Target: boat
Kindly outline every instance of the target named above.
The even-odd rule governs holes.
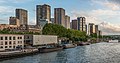
[[[63,49],[72,48],[76,47],[78,45],[76,44],[64,44],[63,47]]]
[[[90,45],[90,43],[88,42],[81,42],[77,45],[79,46]]]
[[[44,53],[56,51],[64,49],[61,47],[57,47],[55,48],[38,48],[38,49],[40,53]]]
[[[118,40],[109,40],[109,43],[118,43],[120,41]]]
[[[38,50],[40,53],[44,53],[56,51],[64,49],[63,48],[63,47],[59,45],[46,45],[44,46],[40,46],[38,49]]]

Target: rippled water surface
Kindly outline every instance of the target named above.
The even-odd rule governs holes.
[[[96,44],[89,45],[83,46],[79,46],[75,48],[67,49],[60,51],[53,52],[49,53],[39,54],[31,56],[30,56],[19,58],[8,60],[7,60],[0,62],[1,63],[120,63],[120,43],[98,43]]]

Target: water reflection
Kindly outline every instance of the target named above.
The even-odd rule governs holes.
[[[28,56],[26,57],[13,59],[0,62],[1,63],[119,63],[120,61],[120,43],[96,43],[98,44],[94,44],[85,46],[79,46],[75,48],[67,49],[60,51],[53,52],[49,53],[40,54],[31,56]]]

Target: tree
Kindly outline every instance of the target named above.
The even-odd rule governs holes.
[[[86,32],[82,32],[77,30],[67,29],[64,27],[60,25],[54,24],[47,24],[43,27],[42,34],[47,35],[57,35],[59,37],[66,37],[70,39],[70,40],[77,41],[86,41],[87,39]]]

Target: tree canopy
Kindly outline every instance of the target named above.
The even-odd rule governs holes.
[[[57,35],[59,37],[66,37],[70,39],[70,40],[77,41],[86,41],[87,40],[86,37],[86,32],[84,32],[77,30],[67,29],[64,27],[60,25],[54,24],[49,24],[51,23],[47,24],[46,24],[43,29],[42,32],[42,34],[47,35]]]

